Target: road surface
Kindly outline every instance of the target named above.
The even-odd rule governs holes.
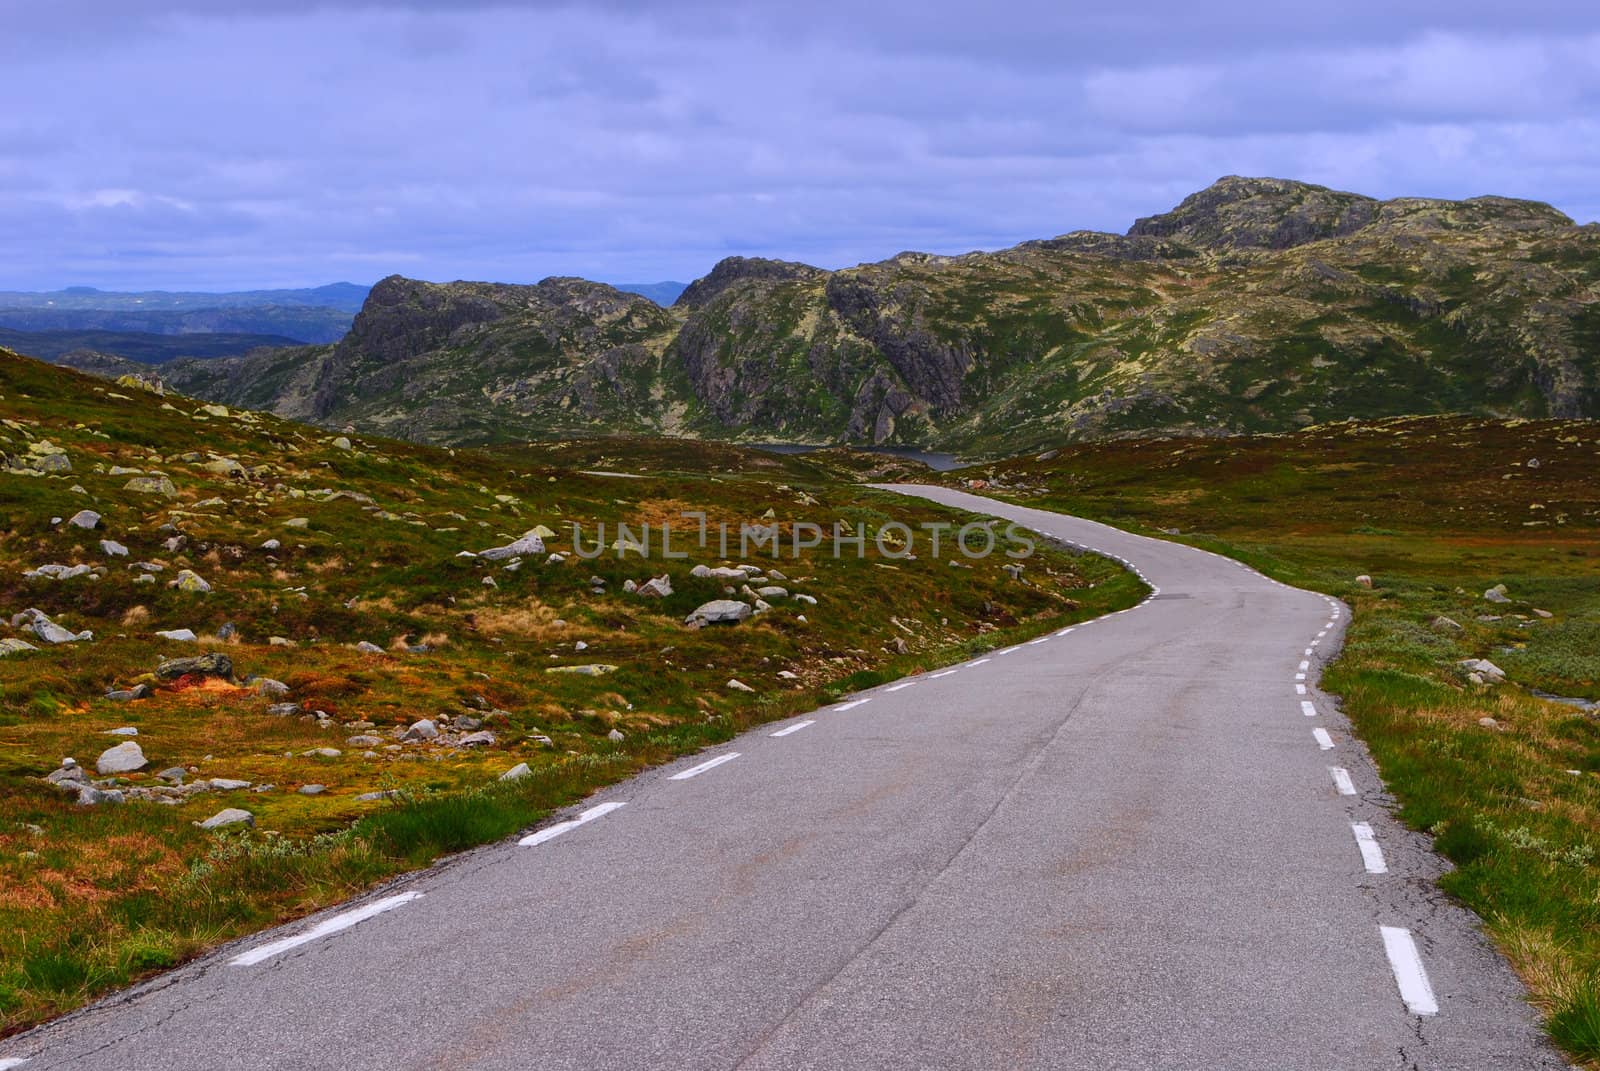
[[[0,1046],[0,1067],[173,1071],[243,1069],[996,1069],[1553,1069],[1567,1066],[1544,1042],[1518,981],[1480,935],[1474,918],[1435,891],[1439,863],[1422,839],[1396,826],[1369,758],[1315,680],[1340,640],[1347,612],[1324,596],[1286,588],[1219,556],[937,487],[903,490],[1010,519],[1130,561],[1158,592],[1139,607],[951,668],[875,689],[613,787],[521,841],[479,849],[336,910],[251,939]]]

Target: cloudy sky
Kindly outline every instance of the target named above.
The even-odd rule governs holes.
[[[1170,0],[1084,4],[865,0],[513,3],[431,0],[0,0],[0,289],[47,289],[65,285],[215,289],[374,280],[386,274],[523,281],[570,273],[612,281],[691,280],[725,254],[769,255],[837,267],[913,249],[960,253],[1084,227],[1119,231],[1227,173],[1286,176],[1382,196],[1502,194],[1550,201],[1583,223],[1600,217],[1600,8],[1590,0],[1409,4],[1352,0],[1337,4]]]

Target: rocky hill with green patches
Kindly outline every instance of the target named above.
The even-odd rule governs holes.
[[[640,432],[711,438],[905,444],[983,455],[1014,452],[1049,442],[1146,434],[1219,435],[1288,430],[1338,418],[1455,412],[1507,417],[1592,417],[1600,413],[1600,226],[1580,226],[1547,205],[1495,197],[1456,201],[1410,198],[1382,201],[1291,181],[1229,177],[1119,235],[1080,231],[999,251],[950,256],[911,253],[837,272],[773,260],[730,258],[688,288],[670,310],[602,284],[555,278],[530,287],[385,279],[339,344],[167,367],[168,383],[187,393],[320,423],[443,443],[490,442],[585,433]]]

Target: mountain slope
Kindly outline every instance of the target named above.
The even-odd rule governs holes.
[[[531,287],[386,279],[375,288],[348,337],[335,346],[168,367],[164,373],[178,390],[335,426],[346,424],[434,442],[479,442],[597,431],[649,432],[730,438],[899,443],[982,453],[1017,451],[1048,442],[1143,433],[1224,434],[1283,430],[1353,416],[1454,412],[1536,417],[1582,417],[1600,414],[1600,232],[1541,204],[1491,197],[1456,202],[1415,198],[1382,201],[1286,180],[1229,177],[1119,235],[1077,232],[996,252],[951,257],[912,253],[836,272],[774,260],[730,258],[686,289],[670,310],[601,284],[554,278]]]

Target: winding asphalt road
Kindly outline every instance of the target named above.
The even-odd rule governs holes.
[[[1434,890],[1440,865],[1421,839],[1396,826],[1369,758],[1314,682],[1340,639],[1346,611],[1320,595],[1289,589],[1218,556],[937,487],[902,487],[906,492],[1009,519],[1130,561],[1159,592],[1139,607],[955,667],[882,687],[611,788],[531,837],[471,852],[340,909],[251,939],[0,1046],[0,1067],[169,1071],[243,1069],[1019,1069],[1553,1069],[1567,1066],[1543,1041],[1516,978],[1480,935],[1475,919]]]

